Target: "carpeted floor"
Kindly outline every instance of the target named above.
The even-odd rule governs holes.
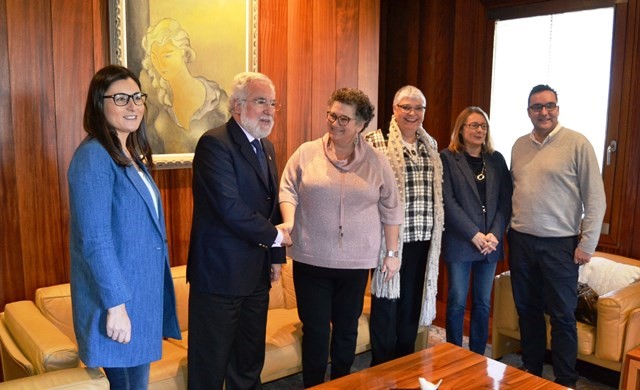
[[[579,362],[578,369],[581,376],[577,384],[577,389],[583,390],[613,390],[617,389],[618,385],[619,374],[609,370],[604,369],[588,364]],[[263,390],[292,390],[303,389],[301,373],[292,376],[264,384]],[[429,331],[429,346],[444,342],[446,338],[445,330],[443,328],[432,326]],[[362,354],[357,355],[352,368],[352,372],[356,372],[369,367],[370,361],[370,353],[366,352]],[[514,353],[505,356],[500,361],[505,364],[516,367],[521,365],[520,355]],[[549,380],[553,380],[553,370],[551,364],[544,364],[543,377]],[[491,345],[488,345],[484,356],[491,356]],[[462,346],[468,347],[466,336]]]

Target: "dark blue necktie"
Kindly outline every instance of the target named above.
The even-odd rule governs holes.
[[[254,139],[251,143],[254,147],[256,151],[257,158],[260,164],[264,178],[268,180],[268,170],[266,158],[260,141],[259,139]]]

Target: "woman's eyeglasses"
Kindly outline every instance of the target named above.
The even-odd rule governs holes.
[[[103,98],[109,98],[113,99],[115,106],[126,106],[130,100],[133,100],[134,104],[139,106],[144,104],[147,98],[147,94],[138,92],[140,93],[135,93],[130,95],[123,93],[118,93],[111,95],[104,95]]]
[[[426,106],[415,106],[415,107],[408,104],[401,104],[395,105],[402,110],[402,112],[406,113],[407,114],[413,111],[417,114],[420,114],[426,110]]]
[[[334,124],[337,120],[339,125],[344,127],[348,125],[349,123],[353,118],[343,115],[338,115],[329,111],[327,111],[327,118],[329,122]]]
[[[466,124],[464,125],[474,130],[477,130],[478,128],[482,128],[482,130],[486,130],[488,129],[488,125],[485,123],[480,124],[482,123],[472,122],[474,123]]]

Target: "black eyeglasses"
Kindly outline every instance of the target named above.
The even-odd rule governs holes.
[[[252,100],[249,100],[256,105],[262,108],[270,107],[274,109],[275,111],[279,111],[281,106],[279,102],[275,100],[269,100],[265,98],[256,98]],[[242,101],[247,101],[247,99],[242,99]]]
[[[125,106],[129,103],[130,99],[133,100],[134,104],[139,106],[144,104],[147,98],[147,94],[138,92],[130,95],[123,93],[118,93],[111,95],[104,95],[103,98],[109,98],[113,99],[115,106]]]
[[[401,109],[404,113],[409,113],[413,110],[415,113],[420,114],[424,111],[426,110],[426,106],[415,106],[415,107],[408,104],[401,104],[403,105],[398,104],[397,107]]]
[[[474,130],[477,130],[478,128],[482,128],[483,130],[487,130],[488,128],[488,124],[485,123],[481,123],[473,122],[469,124],[463,124],[466,126]]]
[[[557,104],[553,102],[548,102],[550,103],[542,104],[533,104],[528,107],[528,109],[532,110],[534,112],[541,112],[544,107],[548,112],[554,111],[557,107]]]
[[[333,124],[337,121],[339,125],[344,127],[348,125],[353,118],[343,115],[338,115],[329,111],[327,111],[327,118],[329,122]]]

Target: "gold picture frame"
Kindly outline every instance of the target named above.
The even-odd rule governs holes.
[[[226,121],[229,114],[226,106],[230,84],[234,75],[243,71],[258,71],[258,0],[166,0],[109,0],[110,40],[110,52],[111,62],[125,66],[140,76],[143,91],[149,95],[147,102],[147,123],[148,135],[152,146],[155,169],[191,168],[196,140],[205,131]],[[202,96],[201,104],[195,109],[178,109],[188,104],[173,99],[174,95],[184,95],[184,91],[171,91],[171,80],[166,75],[173,72],[165,70],[170,66],[181,67],[175,72],[184,76],[186,71]],[[181,61],[171,61],[170,49],[179,54]],[[173,84],[180,88],[188,83]],[[167,65],[162,65],[163,58]]]

